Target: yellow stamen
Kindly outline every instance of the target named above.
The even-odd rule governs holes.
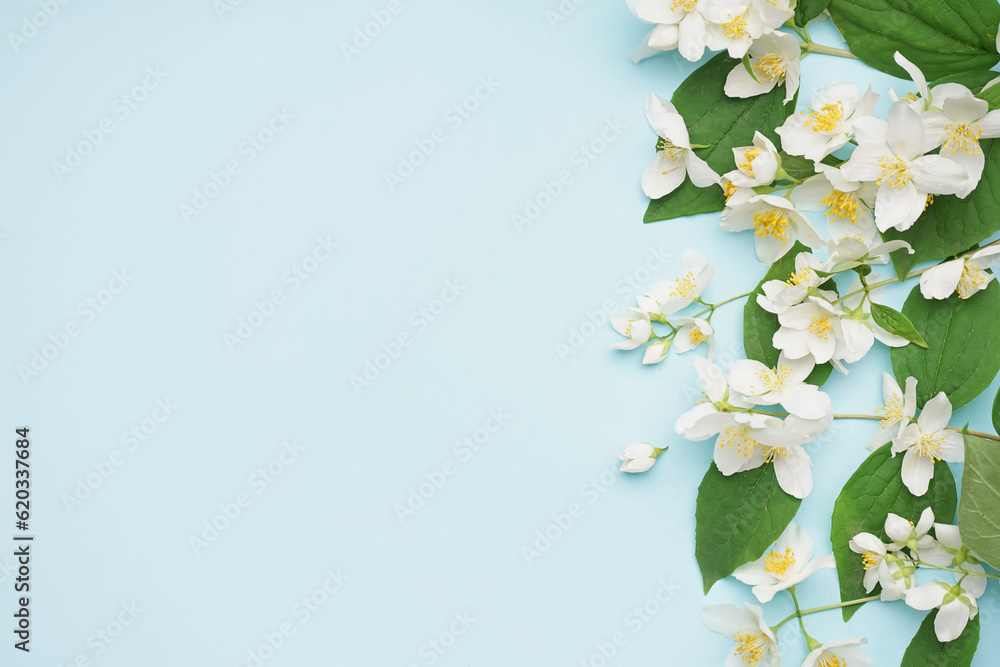
[[[901,159],[897,157],[884,156],[880,162],[882,169],[881,175],[876,183],[880,186],[884,184],[891,188],[902,188],[910,182],[911,176],[911,172],[909,166]]]
[[[873,551],[865,551],[862,555],[862,559],[865,570],[869,570],[879,566],[881,558],[881,554]]]
[[[762,387],[760,388],[756,385],[751,385],[750,390],[755,395],[784,389],[791,375],[791,368],[784,366],[778,366],[776,370],[765,369],[757,373],[756,377],[761,381]]]
[[[762,445],[749,435],[749,429],[745,426],[739,426],[727,429],[721,433],[717,445],[725,449],[730,449],[735,445],[737,454],[749,459],[757,447]]]
[[[741,632],[737,632],[733,637],[737,643],[735,650],[735,654],[741,658],[748,667],[756,667],[764,657],[765,639],[763,635],[754,635]]]
[[[774,575],[780,577],[785,575],[789,567],[795,563],[795,555],[793,551],[790,547],[786,547],[785,552],[782,554],[772,550],[767,556],[765,562],[765,571]]]
[[[683,276],[675,278],[674,287],[670,290],[669,295],[673,297],[684,298],[694,298],[698,296],[697,291],[697,285],[693,273],[688,272]]]
[[[757,74],[759,80],[775,81],[786,75],[786,67],[784,59],[780,56],[775,54],[768,54],[760,58],[752,67]]]
[[[932,195],[928,195],[927,198],[925,205],[923,210],[926,211],[928,207],[930,207],[934,202],[934,196]]]
[[[832,330],[832,324],[827,316],[819,315],[814,315],[808,328],[811,333],[815,334],[824,340],[828,339]]]
[[[791,286],[796,286],[806,284],[812,282],[814,273],[812,269],[808,267],[804,267],[804,268],[790,276],[786,283]]]
[[[689,337],[689,340],[692,346],[696,346],[702,342],[706,341],[707,339],[703,332],[698,328],[696,327],[691,330]]]
[[[729,181],[723,184],[724,195],[725,195],[727,201],[740,189]]]
[[[753,147],[755,148],[749,148],[744,151],[744,161],[737,166],[751,177],[754,177],[752,161],[761,153],[760,149]]]
[[[986,283],[990,277],[983,269],[976,265],[965,264],[962,274],[957,287],[957,291],[962,299],[967,299]]]
[[[884,429],[898,422],[902,419],[903,401],[901,397],[895,396],[887,400],[886,405],[880,405],[876,410],[876,414],[882,416],[880,423],[882,428]]]
[[[782,241],[782,245],[787,245],[789,240],[788,229],[790,223],[786,215],[775,209],[765,211],[760,211],[754,215],[754,226],[755,234],[760,237],[770,237]]]
[[[817,667],[847,667],[847,662],[843,659],[829,652],[824,652],[817,663]]]
[[[661,138],[657,141],[656,150],[664,153],[666,157],[672,160],[678,160],[686,149],[675,145],[670,139]]]
[[[672,5],[672,9],[676,10],[680,10],[688,13],[692,12],[695,8],[697,4],[698,0],[673,0]]]
[[[941,447],[946,440],[945,436],[938,434],[929,433],[921,435],[917,443],[913,445],[913,451],[919,457],[932,459],[935,462],[941,460]]]
[[[861,205],[859,200],[854,193],[847,193],[836,190],[832,190],[830,194],[819,201],[829,207],[826,217],[831,220],[838,220],[849,219],[852,224],[858,223]]]
[[[982,129],[978,123],[964,123],[960,124],[949,124],[945,129],[947,137],[941,149],[941,154],[949,153],[954,154],[979,155],[982,153],[979,141],[982,135]]]
[[[810,113],[806,114],[810,117],[805,123],[806,127],[811,127],[816,132],[831,132],[835,130],[837,125],[844,117],[843,103],[839,100],[837,103],[824,105],[818,112],[813,107],[809,107]]]
[[[727,37],[731,39],[736,39],[745,35],[746,33],[746,11],[743,14],[735,17],[730,21],[720,25]]]
[[[912,102],[916,101],[920,98],[914,93],[908,93],[901,98],[901,101]]]

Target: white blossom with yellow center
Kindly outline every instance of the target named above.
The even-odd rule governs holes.
[[[778,315],[780,327],[773,337],[772,341],[775,347],[783,352],[788,359],[810,358],[813,363],[820,364],[843,357],[847,343],[843,331],[842,317],[846,314],[843,308],[821,298],[811,297],[803,303],[792,307]]]
[[[812,104],[807,111],[793,114],[776,131],[781,138],[783,150],[792,155],[800,155],[817,162],[846,145],[854,135],[854,124],[858,119],[870,116],[879,97],[869,89],[862,97],[855,83],[836,83],[825,86],[812,96]]]
[[[926,155],[925,133],[920,114],[904,101],[898,101],[890,109],[887,121],[870,117],[859,119],[856,123],[858,146],[847,162],[840,167],[843,175],[850,180],[864,182],[875,182],[878,186],[875,204],[875,222],[880,232],[893,228],[901,231],[909,228],[926,209],[929,195],[956,194],[966,186],[969,176],[965,167],[943,155]]]
[[[745,602],[743,611],[732,604],[709,605],[704,608],[702,618],[705,625],[709,630],[730,638],[735,642],[727,657],[727,665],[741,665],[745,667],[780,667],[781,662],[776,638],[769,626],[763,620],[761,608]]]
[[[672,192],[683,183],[687,176],[697,187],[706,187],[719,183],[720,177],[707,163],[692,151],[688,133],[684,120],[671,102],[655,94],[649,96],[646,101],[646,115],[651,126],[659,137],[654,157],[642,177],[642,186],[646,195],[654,199],[661,198]]]
[[[781,404],[789,413],[805,419],[822,419],[831,413],[831,403],[829,395],[819,390],[817,386],[804,382],[815,366],[811,358],[790,359],[782,353],[775,368],[769,368],[759,361],[746,359],[738,360],[731,364],[728,373],[730,386],[744,395],[751,404],[766,406]]]
[[[742,566],[734,572],[734,576],[744,583],[753,586],[752,592],[761,603],[769,602],[780,591],[796,585],[818,570],[835,567],[834,556],[830,554],[812,560],[813,541],[802,527],[794,523],[789,525],[771,548],[757,560]]]
[[[832,240],[854,239],[869,247],[878,238],[874,218],[874,210],[877,188],[876,184],[847,180],[839,169],[818,162],[815,166],[819,173],[795,187],[790,196],[791,201],[800,209],[806,211],[823,211],[827,221],[827,232]]]
[[[767,93],[779,85],[785,84],[785,103],[790,102],[794,98],[799,86],[801,67],[800,63],[801,51],[798,40],[790,33],[772,32],[755,39],[748,49],[749,71],[743,62],[738,63],[728,75],[724,90],[728,97],[739,98],[747,98]]]
[[[649,301],[643,303],[643,308],[651,308],[655,305],[657,312],[667,315],[675,313],[690,305],[699,298],[707,287],[714,273],[714,269],[711,263],[702,258],[696,251],[688,250],[683,253],[681,275],[672,280],[659,282],[649,287],[647,291]]]
[[[916,422],[908,425],[900,436],[893,443],[892,451],[894,455],[905,452],[902,465],[902,480],[912,494],[916,496],[924,495],[934,474],[935,463],[942,460],[950,462],[964,462],[964,440],[960,432],[946,428],[952,416],[952,406],[946,394],[941,392],[926,403]]]
[[[870,451],[874,451],[891,441],[899,438],[912,420],[916,411],[916,390],[917,382],[916,378],[908,377],[905,382],[905,393],[892,375],[886,372],[883,376],[883,387],[884,403],[877,408],[876,413],[881,417],[879,429],[872,435],[867,446]]]
[[[822,277],[816,272],[829,270],[827,263],[820,261],[813,253],[803,252],[795,257],[795,272],[785,280],[771,280],[764,283],[762,287],[763,294],[757,296],[757,304],[769,312],[779,314],[805,301],[811,292],[823,296],[829,300],[834,300],[838,297],[835,292],[817,289],[827,278]]]
[[[668,319],[668,323],[677,328],[673,344],[676,353],[684,353],[694,349],[703,343],[707,343],[709,361],[713,358],[716,345],[716,339],[713,327],[707,321],[700,318],[682,317]]]
[[[778,150],[770,140],[758,131],[754,137],[752,146],[746,146],[733,149],[734,159],[738,168],[723,175],[723,179],[736,187],[747,188],[769,185],[774,181],[779,164]]]
[[[801,664],[801,667],[872,667],[872,661],[860,647],[868,642],[866,637],[839,640],[823,643],[808,654]]]
[[[612,349],[632,350],[644,344],[649,340],[653,333],[649,314],[639,309],[633,308],[628,313],[611,316],[611,323],[614,329],[619,333],[627,337],[628,341],[622,341],[611,345]]]
[[[734,232],[753,230],[755,238],[755,247],[758,258],[765,266],[769,266],[782,257],[790,250],[796,240],[811,248],[821,248],[825,243],[808,219],[787,199],[771,195],[758,195],[743,203],[727,206],[722,215],[720,223],[723,230]]]
[[[995,276],[985,270],[1000,263],[1000,245],[991,245],[980,249],[965,257],[942,263],[924,272],[920,278],[921,295],[929,299],[946,299],[956,292],[963,299],[967,299],[982,290],[986,289]]]

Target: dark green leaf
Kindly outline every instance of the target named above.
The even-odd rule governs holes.
[[[926,616],[903,656],[902,667],[969,667],[972,663],[978,645],[980,634],[980,616],[970,620],[962,634],[955,640],[945,643],[938,641],[934,629],[934,623],[938,611],[934,610]]]
[[[977,97],[988,102],[990,110],[995,110],[1000,107],[1000,85],[994,85],[987,89],[978,93]]]
[[[931,85],[935,86],[947,83],[957,83],[965,86],[970,89],[973,93],[979,93],[986,84],[998,77],[997,71],[987,70],[981,71],[963,71],[934,80]]]
[[[902,232],[890,230],[883,235],[885,240],[904,239],[914,248],[914,254],[893,253],[893,262],[899,276],[906,275],[917,263],[955,256],[982,242],[1000,229],[1000,151],[995,140],[985,140],[980,143],[986,160],[982,179],[976,189],[964,200],[951,195],[935,197],[934,202],[909,230]]]
[[[901,313],[887,306],[871,302],[871,312],[874,322],[890,333],[900,336],[921,347],[928,348],[927,344],[914,327],[908,318]]]
[[[800,0],[795,8],[794,21],[796,26],[803,27],[816,18],[825,11],[831,0]]]
[[[1000,433],[1000,392],[999,390],[995,398],[992,411],[992,419],[994,430]]]
[[[962,500],[959,511],[960,528],[964,544],[994,568],[1000,567],[1000,442],[965,435],[966,454],[962,488]]]
[[[910,78],[893,60],[896,50],[920,67],[929,80],[962,71],[990,69],[1000,61],[995,39],[1000,17],[1000,5],[994,0],[830,0],[829,11],[851,51],[869,65],[894,76]]]
[[[909,375],[917,378],[917,402],[920,407],[939,392],[944,392],[956,408],[968,403],[988,387],[1000,370],[1000,337],[996,334],[1000,325],[1000,286],[992,280],[990,286],[967,299],[962,299],[956,294],[945,300],[923,299],[918,286],[914,288],[901,310],[912,323],[916,331],[927,342],[928,350],[911,345],[891,350],[892,367],[897,380],[902,384]]]
[[[913,496],[904,485],[901,477],[902,455],[892,457],[891,442],[870,455],[859,467],[845,485],[836,502],[832,518],[831,539],[839,577],[842,601],[853,600],[868,596],[863,584],[864,571],[861,556],[850,549],[849,543],[858,533],[869,532],[886,541],[884,526],[887,515],[892,512],[915,523],[924,508],[931,507],[938,522],[949,523],[955,515],[957,502],[955,481],[947,463],[940,461],[936,463],[928,491],[921,497]],[[861,605],[843,608],[844,621],[848,620]]]
[[[804,180],[813,176],[817,173],[813,161],[801,156],[795,156],[789,155],[782,151],[779,154],[781,161],[781,166],[788,175],[799,180]]]
[[[730,98],[725,95],[724,86],[730,71],[741,64],[723,52],[705,63],[679,85],[672,98],[672,102],[687,124],[691,143],[711,146],[695,152],[720,175],[735,168],[732,149],[751,145],[756,131],[760,131],[777,145],[778,139],[774,131],[794,110],[796,100],[784,105],[785,88],[782,84],[766,94],[745,99]],[[662,198],[651,201],[644,217],[644,223],[702,213],[720,211],[724,208],[725,200],[720,187],[698,188],[688,179],[675,191]]]
[[[756,301],[757,296],[763,294],[762,285],[769,280],[787,281],[795,272],[795,258],[799,253],[809,251],[806,247],[796,242],[786,255],[774,263],[748,299],[744,309],[744,350],[748,359],[759,361],[772,368],[776,366],[779,358],[779,351],[774,348],[772,341],[774,333],[780,328],[777,316],[761,308]],[[827,363],[816,367],[806,381],[819,386],[826,382],[832,371],[832,366]],[[824,288],[835,289],[831,283]]]
[[[706,594],[717,580],[727,577],[738,567],[759,558],[780,535],[791,521],[802,501],[785,493],[778,484],[772,465],[768,464],[756,469],[726,477],[717,468],[713,462],[700,485],[696,509],[696,555],[702,574]]]

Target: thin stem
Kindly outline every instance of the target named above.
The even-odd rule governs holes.
[[[750,296],[754,292],[752,291],[734,296],[714,304],[714,308],[717,308],[728,303]]]
[[[952,427],[944,427],[948,430],[951,430],[973,436],[996,441],[1000,441],[1000,437],[987,433],[976,431],[968,430]],[[854,414],[834,414],[833,419],[861,419],[881,421],[884,418],[878,415]]]
[[[834,305],[838,304],[853,296],[887,285],[898,282],[903,282],[897,277],[888,279],[867,285],[844,296],[839,298],[833,302]],[[921,275],[932,267],[928,267],[919,271],[909,273],[901,280],[904,280]]]
[[[803,616],[850,606],[860,605],[868,602],[875,601],[880,599],[880,595],[875,595],[869,597],[857,599],[845,602],[807,609],[800,612],[791,614],[776,625],[771,627],[771,631],[776,631],[788,622],[800,615]]]
[[[816,640],[809,635],[805,628],[802,617],[803,615],[799,605],[795,591],[795,586],[791,586],[788,590],[792,598],[796,613],[799,625],[803,635],[806,639],[809,650],[813,650],[815,645],[820,644]]]
[[[859,58],[848,50],[828,46],[810,41],[808,41],[801,45],[806,56],[810,53],[817,53],[854,59]]]
[[[959,569],[934,565],[920,560],[916,560],[915,563],[920,566],[928,568],[962,574],[968,576],[978,576],[990,578],[1000,579],[1000,575],[987,573],[982,573],[982,574]]]
[[[834,414],[833,417],[835,419],[863,419],[876,420],[881,421],[882,417],[877,415],[855,414]]]

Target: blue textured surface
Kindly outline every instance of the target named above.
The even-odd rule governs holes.
[[[702,604],[751,600],[748,588],[729,578],[703,597],[693,549],[695,491],[711,456],[711,444],[678,441],[672,427],[696,390],[690,355],[643,369],[639,353],[615,353],[603,310],[621,311],[642,286],[675,275],[684,248],[696,248],[718,268],[707,298],[717,300],[750,288],[762,275],[748,235],[723,234],[714,215],[644,226],[639,179],[655,140],[642,115],[650,91],[667,96],[695,66],[669,54],[635,66],[626,57],[645,31],[620,2],[583,2],[556,22],[559,2],[400,2],[343,3],[249,0],[221,15],[210,0],[170,3],[68,3],[22,44],[0,47],[4,195],[0,271],[3,300],[2,439],[26,423],[33,434],[34,638],[30,657],[3,645],[4,665],[252,665],[266,635],[290,630],[265,665],[589,665],[721,664],[730,642],[702,628]],[[844,423],[824,445],[810,447],[818,484],[798,514],[822,553],[829,552],[829,513],[842,485],[864,456],[871,423]],[[895,665],[923,616],[898,604],[863,608],[846,627],[835,612],[808,618],[811,633],[824,640],[870,634],[875,665]],[[882,348],[828,386],[837,412],[870,412],[877,404],[889,354]],[[805,60],[804,95],[832,80],[872,81],[881,93],[892,80],[853,62],[812,55]],[[649,474],[627,477],[616,472],[615,452],[637,439],[672,447]],[[978,666],[995,664],[1000,596],[995,585],[982,601],[984,630]],[[717,315],[722,363],[741,355],[739,306]],[[837,602],[836,574],[827,570],[799,587],[803,605]],[[19,33],[43,3],[16,0],[0,9],[2,31]],[[342,49],[374,13],[392,20],[349,59]],[[986,429],[995,385],[954,419]],[[0,557],[0,612],[13,614],[12,559]],[[419,145],[435,148],[401,183],[386,179]],[[99,636],[132,616],[121,608],[135,603],[139,617],[108,643]],[[89,136],[101,140],[79,163],[66,152]],[[543,205],[532,225],[515,227],[529,199]],[[36,353],[50,355],[37,375],[20,376]],[[787,665],[804,655],[804,645],[790,632]],[[788,614],[789,603],[781,598],[766,611],[773,622]],[[159,424],[156,403],[168,399],[178,407]],[[338,570],[347,580],[332,594],[321,588]],[[228,526],[209,542],[204,523]],[[339,245],[330,256],[317,238]]]

